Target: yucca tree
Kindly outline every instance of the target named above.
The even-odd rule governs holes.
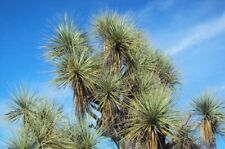
[[[57,134],[54,132],[56,128],[56,126],[59,122],[60,113],[61,111],[56,105],[52,105],[48,103],[46,99],[37,95],[37,94],[26,89],[21,87],[13,94],[12,92],[12,100],[13,102],[10,107],[11,107],[10,111],[6,114],[6,119],[7,119],[13,122],[16,121],[21,122],[19,121],[21,118],[23,126],[22,129],[22,133],[18,134],[18,137],[8,143],[8,147],[10,148],[13,146],[17,147],[19,149],[30,148],[28,149],[35,148],[57,148],[53,146],[55,145],[53,144],[60,144],[59,138],[57,138]]]
[[[132,63],[132,59],[130,53],[131,47],[132,49],[132,44],[135,40],[135,36],[138,35],[138,31],[135,29],[135,25],[133,23],[128,17],[129,16],[121,16],[114,12],[111,13],[105,12],[100,15],[101,16],[95,17],[93,24],[94,24],[94,30],[97,35],[98,38],[103,42],[104,62],[105,66],[113,71],[117,73],[121,71],[122,66],[126,64],[127,63]]]
[[[16,136],[12,138],[8,141],[6,145],[8,149],[33,149],[34,147],[34,143],[35,141],[33,137],[32,136],[28,134],[26,130],[23,129],[21,130],[16,133],[15,132]]]
[[[127,77],[123,80],[125,85],[126,85],[127,90],[130,90],[129,94],[130,94],[133,96],[125,95],[128,96],[128,99],[126,100],[130,100],[129,98],[131,98],[138,94],[143,94],[147,93],[153,89],[155,89],[159,87],[161,87],[160,79],[153,73],[147,73],[144,71],[139,71],[137,72],[132,74]]]
[[[122,80],[121,75],[106,71],[101,74],[96,81],[96,85],[94,97],[98,104],[98,106],[97,110],[102,113],[101,114],[101,119],[100,117],[97,121],[97,128],[101,128],[103,132],[103,135],[110,137],[115,141],[119,141],[118,130],[118,122],[117,122],[121,115],[120,114],[122,111],[122,91],[123,93],[122,86]]]
[[[27,89],[20,86],[20,87],[17,88],[14,93],[11,93],[11,96],[12,102],[10,106],[10,109],[8,113],[6,113],[6,119],[12,122],[13,122],[17,121],[22,120],[23,124],[25,128],[30,126],[30,121],[31,123],[32,116],[34,113],[33,109],[35,109],[36,103],[36,101],[38,98],[37,94],[34,92],[32,92]]]
[[[177,149],[197,149],[199,148],[197,144],[197,143],[196,139],[197,140],[193,135],[193,127],[188,126],[184,126],[184,127],[179,128],[176,133],[173,133],[172,139],[173,137],[173,142],[170,144],[169,142],[167,145],[168,148]]]
[[[133,62],[133,66],[127,68],[125,72],[125,73],[132,74],[136,74],[139,72],[143,72],[147,74],[153,74],[158,77],[159,81],[162,85],[167,86],[172,89],[175,89],[176,85],[180,83],[179,79],[178,75],[179,76],[178,70],[176,70],[170,60],[164,54],[160,52],[155,50],[148,45],[145,45],[141,47],[137,47],[141,49],[142,50],[138,51],[134,49],[131,50],[131,54]],[[147,42],[143,40],[142,38],[140,42]]]
[[[57,149],[63,148],[63,144],[64,138],[60,138],[57,133],[57,128],[60,124],[62,120],[62,109],[55,104],[48,101],[44,98],[40,98],[38,102],[35,111],[35,115],[33,116],[31,124],[32,124],[31,129],[30,127],[30,132],[33,136],[35,140],[35,147],[38,148],[53,148]]]
[[[149,88],[157,88],[161,84],[168,87],[175,88],[175,86],[178,82],[177,72],[173,68],[172,64],[161,54],[156,52],[149,45],[145,39],[141,31],[136,28],[134,23],[130,20],[128,16],[123,16],[113,12],[111,13],[105,12],[96,18],[95,16],[94,25],[94,30],[98,38],[102,41],[103,45],[104,66],[103,69],[111,72],[116,75],[120,73],[122,77],[122,88],[120,85],[120,90],[116,91],[117,95],[111,99],[107,98],[97,97],[97,100],[101,103],[107,101],[107,104],[101,104],[99,108],[104,109],[111,110],[111,112],[107,111],[101,111],[102,115],[108,119],[112,119],[112,109],[114,109],[113,119],[123,119],[128,112],[127,108],[132,100],[135,100],[133,94],[137,91],[141,92],[145,88],[145,92],[149,92]],[[119,124],[114,121],[104,127],[112,127],[107,131],[112,133],[112,128],[114,128],[113,131],[117,136],[114,140],[120,140],[121,137],[118,132],[119,127],[118,126],[122,124],[120,120]],[[105,90],[98,90],[94,90],[96,95],[100,95],[105,93]],[[106,89],[110,87],[103,83],[102,88]],[[108,79],[103,77],[100,79]],[[117,104],[114,104],[116,100]],[[108,83],[110,82],[104,81]],[[112,85],[115,86],[116,84]],[[115,124],[116,128],[114,126]]]
[[[6,115],[7,119],[13,122],[21,119],[23,125],[24,135],[19,135],[18,141],[12,140],[9,142],[8,147],[22,149],[27,148],[42,149],[40,148],[55,149],[95,149],[100,140],[99,135],[109,137],[116,143],[117,147],[123,149],[137,148],[156,149],[174,149],[178,148],[191,149],[195,149],[199,148],[198,141],[193,138],[198,138],[195,129],[194,125],[188,123],[189,120],[195,123],[196,119],[200,124],[200,133],[202,145],[207,148],[216,148],[215,144],[216,134],[222,134],[224,127],[224,105],[214,100],[213,96],[206,94],[194,100],[192,112],[184,124],[180,121],[183,115],[175,111],[173,95],[176,90],[176,86],[179,82],[178,72],[166,55],[160,51],[153,48],[148,42],[143,33],[127,15],[120,15],[115,12],[104,12],[99,16],[95,17],[92,23],[94,34],[102,46],[102,51],[96,50],[92,47],[86,33],[78,28],[74,23],[66,14],[64,19],[55,29],[52,35],[48,39],[48,43],[44,46],[47,50],[46,55],[47,58],[53,66],[54,80],[55,85],[59,87],[65,87],[69,86],[73,92],[73,99],[76,112],[76,122],[71,122],[65,118],[61,108],[47,99],[34,93],[22,89],[13,95],[13,103],[10,110]],[[96,121],[90,123],[86,123],[87,113]]]
[[[51,36],[47,38],[48,42],[48,44],[43,47],[48,49],[48,50],[46,54],[47,58],[52,61],[55,62],[52,60],[59,60],[59,58],[64,56],[65,55],[70,54],[75,52],[73,51],[89,51],[90,49],[87,44],[87,38],[86,34],[77,28],[74,23],[72,19],[69,18],[67,14],[65,14],[63,20],[58,25]]]
[[[66,145],[66,149],[95,149],[100,142],[101,140],[101,135],[100,131],[97,131],[90,128],[87,121],[85,120],[81,121],[76,122],[78,123],[74,123],[68,122],[64,124],[62,129],[60,131],[60,137],[62,138],[66,138],[67,142]]]
[[[133,101],[129,109],[129,112],[126,119],[125,118],[126,125],[125,129],[121,132],[125,134],[125,138],[129,140],[133,140],[137,146],[138,143],[141,148],[149,148],[154,149],[161,148],[165,148],[166,142],[166,136],[172,135],[172,131],[176,125],[176,112],[172,110],[173,103],[171,98],[166,89],[162,88],[161,89],[151,90],[148,94],[144,94],[137,96],[137,100]]]
[[[167,57],[163,54],[158,52],[154,52],[153,55],[154,59],[155,57],[155,62],[153,66],[154,67],[153,72],[159,77],[160,81],[163,85],[167,86],[172,89],[175,89],[175,85],[179,84],[178,73],[178,72],[175,68],[174,70],[173,64],[169,61],[168,57]]]
[[[21,129],[15,138],[13,138],[7,142],[7,147],[11,149],[44,149],[42,148],[51,149],[79,149],[81,148],[94,149],[100,140],[99,138],[100,132],[97,133],[89,128],[88,123],[86,122],[79,121],[73,125],[72,125],[65,120],[62,113],[62,108],[51,102],[47,99],[27,90],[23,88],[16,92],[16,95],[12,94],[13,102],[10,110],[6,115],[7,119],[13,122],[17,120],[18,122],[23,124]],[[24,124],[24,118],[23,112],[27,113],[27,107],[31,107],[29,113],[25,118],[26,120]],[[32,103],[32,108],[30,104],[30,103]],[[22,121],[19,121],[20,118]]]
[[[216,148],[216,135],[222,133],[222,135],[225,133],[221,132],[221,127],[224,125],[225,121],[224,122],[225,118],[224,112],[225,108],[222,102],[221,102],[216,98],[212,95],[207,92],[205,93],[199,97],[195,98],[193,102],[193,114],[196,115],[199,121],[199,123],[200,135],[202,144],[206,146],[206,148],[210,149],[212,148]]]
[[[91,95],[93,91],[94,78],[97,74],[98,70],[98,66],[97,62],[91,54],[91,50],[87,43],[86,35],[81,31],[76,28],[72,20],[70,20],[66,15],[64,22],[57,26],[56,30],[52,37],[49,38],[49,42],[46,48],[48,49],[47,54],[48,59],[54,64],[55,68],[54,72],[56,75],[54,82],[58,85],[63,87],[68,86],[72,87],[74,94],[74,104],[76,107],[76,112],[79,117],[83,117],[88,109],[88,99]]]

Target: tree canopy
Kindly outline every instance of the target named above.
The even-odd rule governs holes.
[[[72,121],[63,115],[63,109],[46,98],[31,91],[21,88],[12,95],[12,105],[10,110],[6,115],[6,119],[13,122],[19,121],[22,125],[17,138],[10,139],[7,145],[9,149],[37,149],[41,148],[52,149],[88,149],[97,148],[97,144],[105,137],[110,137],[120,149],[140,148],[153,149],[177,149],[181,148],[188,149],[206,148],[209,149],[216,148],[216,141],[217,135],[225,136],[225,108],[223,102],[207,92],[199,97],[194,99],[192,103],[192,111],[185,113],[176,108],[176,100],[174,96],[177,86],[180,82],[179,73],[169,58],[162,51],[154,49],[147,40],[142,31],[128,15],[121,15],[115,12],[104,12],[99,15],[94,17],[92,21],[92,32],[95,36],[96,40],[101,44],[101,48],[97,49],[90,44],[91,39],[86,32],[81,30],[68,15],[65,15],[64,20],[57,25],[53,33],[44,46],[46,50],[45,56],[54,68],[53,72],[55,77],[53,81],[57,87],[61,88],[68,87],[72,88],[76,121]],[[94,122],[87,121],[90,117],[94,119]]]

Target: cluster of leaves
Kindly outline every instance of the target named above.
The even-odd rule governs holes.
[[[89,114],[95,120],[96,124],[89,125],[97,131],[101,130],[103,136],[109,137],[116,143],[119,148],[149,148],[153,149],[164,148],[183,148],[190,149],[201,148],[200,144],[208,148],[215,148],[215,144],[216,134],[225,134],[222,130],[224,126],[224,106],[216,100],[211,95],[206,94],[194,100],[191,115],[186,119],[175,109],[173,96],[176,90],[176,85],[179,84],[179,80],[177,71],[167,57],[159,51],[153,49],[148,43],[143,34],[129,18],[128,16],[122,16],[112,12],[105,12],[101,15],[93,18],[93,31],[97,39],[102,45],[102,51],[99,52],[90,46],[87,35],[82,31],[76,27],[72,20],[67,15],[62,23],[57,26],[55,31],[49,40],[45,47],[47,49],[46,58],[53,64],[55,76],[54,82],[60,87],[64,87],[68,86],[72,88],[74,104],[78,121],[83,122]],[[82,148],[91,148],[96,145],[94,134],[89,134],[83,137],[83,127],[75,128],[70,124],[62,129],[58,129],[58,125],[59,119],[55,117],[60,110],[51,110],[53,117],[50,113],[50,122],[29,117],[40,117],[35,115],[42,115],[42,112],[28,110],[22,110],[24,125],[32,126],[28,122],[35,122],[38,126],[45,126],[37,129],[40,130],[50,128],[54,128],[49,135],[53,135],[51,141],[46,144],[54,144],[53,148],[62,148],[62,145],[70,145]],[[18,116],[12,111],[7,116],[13,120]],[[75,145],[78,140],[83,140],[84,144]],[[198,125],[194,126],[188,122],[192,119],[193,123],[198,122]],[[202,137],[198,143],[194,137]],[[43,109],[45,105],[40,105],[39,108]],[[59,135],[62,140],[57,140]],[[198,129],[202,133],[196,133]],[[63,132],[60,136],[57,132]],[[32,100],[28,100],[25,102],[32,102]],[[27,104],[20,105],[26,107]],[[43,124],[36,123],[38,121]],[[57,134],[55,138],[53,134]],[[58,143],[58,146],[53,143]],[[73,131],[75,135],[71,134]]]
[[[46,98],[38,96],[37,94],[29,91],[23,88],[19,88],[18,93],[13,94],[12,98],[13,100],[12,104],[11,109],[6,115],[7,120],[21,124],[22,123],[21,129],[18,132],[17,136],[8,141],[7,146],[10,149],[82,149],[88,148],[86,149],[96,148],[96,146],[99,141],[100,133],[95,133],[88,127],[87,123],[82,122],[76,123],[71,123],[63,116],[62,109],[52,102],[48,101]]]

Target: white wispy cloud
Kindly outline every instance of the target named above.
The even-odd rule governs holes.
[[[200,24],[191,28],[189,34],[182,39],[176,42],[177,44],[171,47],[167,52],[168,54],[173,55],[177,54],[182,51],[190,47],[206,40],[214,37],[224,32],[225,32],[225,13],[222,14],[222,15],[217,18],[208,21]]]
[[[142,8],[139,12],[133,13],[137,15],[137,18],[143,19],[142,18],[148,17],[149,13],[151,13],[156,10],[164,11],[168,9],[174,4],[175,0],[158,0],[154,1],[149,1],[143,9]]]

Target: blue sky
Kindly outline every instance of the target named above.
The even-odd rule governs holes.
[[[25,84],[45,95],[55,99],[66,108],[66,112],[73,112],[71,98],[71,93],[69,89],[60,91],[48,83],[54,77],[48,72],[52,69],[42,56],[44,51],[41,47],[45,42],[45,36],[51,33],[53,25],[57,22],[58,18],[66,12],[71,15],[80,27],[86,30],[90,30],[90,21],[93,15],[98,14],[101,9],[116,10],[120,13],[129,13],[136,20],[137,26],[143,29],[153,47],[157,48],[167,53],[180,73],[180,78],[183,84],[178,87],[176,96],[180,110],[184,107],[188,107],[191,99],[200,94],[206,89],[214,91],[218,96],[225,97],[225,13],[225,0],[143,0],[88,0],[79,1],[75,0],[1,0],[0,5],[0,69],[0,115],[6,112],[9,99],[9,91],[14,89],[19,83]],[[0,148],[3,142],[9,135],[8,131],[13,132],[9,124],[3,121],[1,115],[0,119]],[[222,149],[225,144],[219,138],[218,147]],[[114,147],[109,143],[105,143],[109,149]]]

